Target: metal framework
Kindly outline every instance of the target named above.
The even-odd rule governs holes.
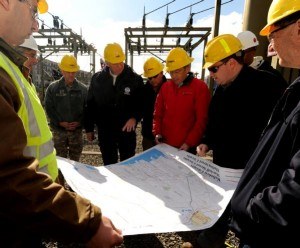
[[[55,53],[64,52],[69,52],[73,53],[76,58],[79,52],[83,55],[87,55],[91,56],[90,67],[90,72],[95,74],[95,61],[96,53],[97,49],[91,44],[87,44],[83,38],[79,35],[73,32],[72,29],[66,28],[41,28],[34,36],[35,39],[46,39],[46,45],[39,45],[39,49],[41,53],[45,53],[47,54],[45,58]],[[44,43],[38,42],[39,44],[43,44]]]
[[[205,47],[208,37],[211,32],[211,27],[192,27],[190,24],[185,27],[153,27],[145,28],[147,27],[137,28],[125,28],[125,46],[126,60],[128,63],[128,57],[130,57],[130,65],[133,66],[133,57],[139,55],[147,54],[151,54],[161,60],[161,55],[168,53],[172,48],[177,47],[181,47],[187,51],[191,56],[194,49],[198,47],[203,41]],[[204,75],[204,72],[201,74]]]

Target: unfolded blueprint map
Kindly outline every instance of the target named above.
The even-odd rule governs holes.
[[[60,168],[68,184],[80,195],[91,200],[95,204],[101,207],[103,214],[111,219],[115,225],[123,231],[123,235],[129,235],[151,233],[173,232],[204,229],[212,226],[221,215],[227,206],[241,176],[242,170],[234,170],[220,167],[199,157],[164,144],[161,144],[118,164],[96,167],[60,158],[58,159]]]

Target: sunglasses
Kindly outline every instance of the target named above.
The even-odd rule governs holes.
[[[152,77],[149,77],[148,79],[150,82],[153,78],[157,78],[159,74],[156,75]]]
[[[213,66],[208,68],[209,71],[213,73],[216,73],[222,65],[226,64],[226,62],[223,63],[217,66]]]

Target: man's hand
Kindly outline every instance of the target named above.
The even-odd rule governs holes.
[[[80,127],[80,123],[78,122],[59,122],[59,124],[60,126],[65,128],[65,130],[70,131],[74,131],[79,125]]]
[[[90,143],[91,142],[95,139],[94,132],[89,132],[87,133],[86,134],[87,139]]]
[[[92,238],[87,244],[87,248],[110,248],[122,244],[123,240],[122,232],[114,226],[110,219],[104,216],[102,216],[102,220],[98,229],[96,233]]]
[[[155,143],[158,144],[162,143],[163,141],[162,135],[158,134],[155,136]]]
[[[72,130],[71,131],[76,129],[76,128],[80,126],[80,122],[70,122],[69,125],[68,130]]]
[[[59,126],[60,126],[66,129],[67,131],[68,129],[69,123],[67,122],[59,122]]]
[[[206,152],[207,153],[209,149],[207,145],[205,144],[199,144],[201,145],[197,146],[196,151],[197,149],[197,154],[202,157],[206,156]]]
[[[123,131],[130,132],[135,130],[136,124],[136,119],[134,118],[130,118],[123,127],[122,130]]]
[[[189,147],[190,148],[185,142],[184,145],[183,143],[179,149],[180,150],[188,151]]]

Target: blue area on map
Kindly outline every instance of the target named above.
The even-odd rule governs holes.
[[[166,157],[165,154],[158,150],[154,148],[153,148],[144,152],[129,159],[125,161],[118,163],[120,165],[131,165],[140,161],[143,161],[150,162],[157,159],[162,157]]]

